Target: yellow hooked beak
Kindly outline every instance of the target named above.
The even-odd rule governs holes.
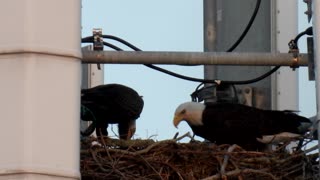
[[[183,120],[183,119],[182,115],[175,115],[174,118],[173,123],[176,128],[178,128],[179,123]]]
[[[129,130],[127,138],[127,140],[131,139],[135,133],[136,129],[135,127],[131,127]]]
[[[135,134],[136,128],[136,121],[134,120],[135,121],[131,121],[129,127],[128,133],[127,140],[130,140],[133,136]]]

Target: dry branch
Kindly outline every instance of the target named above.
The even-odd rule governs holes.
[[[98,139],[92,138],[87,139],[82,142],[81,158],[81,167],[82,179],[86,180],[113,179],[140,179],[144,180],[155,179],[163,180],[172,179],[201,179],[205,180],[226,179],[226,180],[233,179],[294,179],[298,177],[301,179],[312,179],[317,170],[314,165],[318,164],[317,158],[317,154],[307,155],[303,152],[299,151],[291,153],[281,151],[265,152],[246,151],[240,147],[235,145],[218,145],[198,142],[186,143],[179,143],[180,140],[187,137],[192,138],[188,133],[180,137],[175,137],[174,139],[155,142],[152,140],[137,140],[123,141],[115,139],[106,138]]]

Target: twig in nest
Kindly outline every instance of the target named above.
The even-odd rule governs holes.
[[[149,135],[148,139],[152,139],[154,136],[155,138],[159,135],[155,134],[150,136]]]
[[[178,137],[179,133],[178,131],[177,134],[176,132],[173,138],[174,139],[176,139]]]
[[[305,149],[307,148],[305,147],[310,143],[314,141],[315,140],[306,138],[303,140],[303,142],[299,150],[298,146],[297,148],[296,146],[296,151],[300,150]],[[305,148],[303,148],[304,146]]]
[[[190,141],[195,141],[194,136],[195,135],[191,136],[190,133],[190,132],[185,133],[185,134],[180,137],[178,137],[179,133],[178,131],[174,136],[172,140],[174,140],[176,142],[181,140],[186,137],[188,137],[192,140]]]
[[[112,158],[110,154],[108,148],[107,150],[107,145],[105,141],[105,139],[102,135],[100,138],[103,145],[103,148],[104,150],[107,154],[108,158],[110,162],[111,168],[112,166],[113,171],[115,171],[115,165],[118,164],[118,163],[120,159],[119,157],[117,160],[114,160],[114,158]],[[118,174],[120,173],[123,177],[122,173],[118,170],[116,170],[118,173]],[[109,140],[111,139],[109,137],[105,137]]]
[[[278,178],[277,178],[270,173],[265,172],[260,170],[251,169],[247,169],[241,170],[237,169],[237,170],[230,171],[224,174],[225,177],[239,176],[240,174],[244,174],[248,173],[249,175],[249,173],[258,174],[270,177],[273,180],[278,180]],[[221,179],[221,175],[219,174],[217,174],[203,179],[201,180],[219,180]]]
[[[94,160],[97,164],[99,167],[101,171],[108,173],[111,172],[109,170],[105,169],[97,158],[96,156],[96,152],[95,152],[91,149],[89,150]]]
[[[110,154],[107,148],[106,141],[105,143],[105,138],[102,136],[100,136],[101,142],[102,142],[104,151],[106,152],[109,159],[112,163],[112,167],[114,167],[114,163],[113,159]]]
[[[283,144],[275,150],[273,151],[277,152],[282,150],[286,148],[291,142],[286,142]]]
[[[175,142],[179,141],[186,137],[190,137],[188,138],[193,139],[193,137],[189,134],[191,133],[188,132],[183,135],[173,140]]]
[[[190,142],[195,142],[197,140],[194,139],[195,135],[194,133],[193,136],[190,136],[190,140],[191,138]]]
[[[153,170],[161,179],[162,180],[163,179],[160,173],[152,166],[151,165],[145,158],[142,157],[144,156],[139,155],[140,158]]]
[[[307,149],[302,153],[307,154],[313,151],[318,149],[318,145],[316,145],[312,147],[308,149]]]
[[[119,138],[119,136],[113,129],[113,125],[111,125],[111,130],[116,138]]]
[[[225,169],[227,165],[230,155],[228,154],[227,153],[224,157],[223,163],[220,169],[220,173],[221,175],[225,174]],[[229,147],[227,152],[230,153],[236,148],[239,146],[235,144]]]
[[[293,166],[287,169],[285,169],[285,172],[288,172],[284,175],[282,176],[285,177],[286,177],[292,174],[301,170],[303,165],[303,163],[299,163],[299,164]],[[287,171],[292,170],[289,172]]]
[[[169,143],[172,142],[176,142],[186,137],[190,137],[189,131],[188,133],[187,133],[182,136],[177,138],[178,139],[170,140],[165,140],[156,142],[150,145],[144,149],[138,151],[132,152],[126,150],[116,149],[110,149],[107,151],[112,152],[116,152],[134,156],[147,153],[152,149],[157,146],[161,144]],[[100,152],[103,150],[98,150],[100,149],[96,150],[96,152]],[[80,152],[84,152],[86,151],[82,151]],[[106,146],[105,143],[104,146]]]
[[[310,165],[315,163],[318,154],[315,154],[314,158],[310,158],[310,155],[306,157],[305,152],[295,152],[291,154],[284,152],[266,152],[246,151],[234,145],[214,145],[203,143],[198,143],[194,144],[188,143],[178,143],[176,142],[186,137],[190,137],[189,132],[181,136],[173,139],[149,143],[143,142],[151,140],[133,140],[124,144],[119,140],[107,139],[99,140],[102,146],[90,146],[85,150],[81,150],[81,172],[84,179],[92,176],[92,179],[140,179],[147,180],[154,179],[200,179],[205,178],[205,180],[226,179],[275,179],[279,178],[294,179],[294,177],[302,177],[303,169],[299,163],[303,162],[307,163],[306,168],[306,174],[317,171],[312,169]],[[303,161],[307,158],[309,161]]]
[[[296,154],[291,154],[293,155],[286,157],[288,158],[283,159],[279,160],[281,159],[278,160],[279,165],[281,162],[282,166],[284,163],[291,163],[289,162],[295,159],[297,159],[297,157],[301,157],[306,155],[305,154],[304,152]]]

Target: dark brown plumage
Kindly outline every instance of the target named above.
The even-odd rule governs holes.
[[[87,121],[96,121],[96,132],[98,136],[103,135],[107,136],[108,134],[107,130],[108,124],[118,124],[119,134],[120,139],[130,139],[133,135],[135,131],[135,122],[137,118],[139,118],[140,114],[142,111],[144,103],[142,98],[136,91],[129,87],[123,85],[117,84],[107,84],[105,85],[100,85],[89,89],[85,89],[81,91],[81,104],[83,107],[81,113],[81,119]]]
[[[217,144],[237,144],[241,146],[253,145],[253,147],[258,147],[262,144],[256,139],[266,135],[272,135],[284,132],[287,132],[297,134],[303,134],[307,132],[312,123],[306,118],[293,113],[289,111],[279,111],[263,110],[239,104],[230,104],[226,103],[218,104],[204,104],[192,102],[181,104],[177,109],[175,115],[174,125],[177,126],[181,120],[185,120],[189,125],[195,134]]]

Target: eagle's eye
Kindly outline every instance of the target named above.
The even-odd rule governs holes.
[[[186,110],[184,109],[179,113],[181,114],[185,114],[186,112]]]

